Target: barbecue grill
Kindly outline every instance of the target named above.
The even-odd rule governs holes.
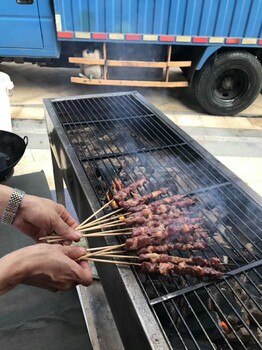
[[[116,179],[126,185],[144,176],[150,181],[141,190],[141,195],[164,186],[168,186],[171,194],[180,193],[195,199],[195,209],[203,218],[203,224],[209,233],[208,242],[209,248],[201,253],[203,257],[209,258],[215,256],[225,262],[227,272],[221,280],[200,280],[195,277],[179,276],[175,277],[157,276],[148,276],[136,268],[125,268],[109,264],[97,264],[97,269],[124,345],[126,349],[262,349],[262,305],[261,301],[262,285],[262,200],[252,190],[137,92],[93,95],[44,100],[46,119],[54,170],[54,175],[58,200],[63,203],[63,179],[65,182],[80,220],[84,220],[90,214],[101,207],[113,195],[113,185]],[[94,246],[119,243],[115,237],[90,239],[89,245]],[[182,252],[180,256],[200,255],[193,252]]]

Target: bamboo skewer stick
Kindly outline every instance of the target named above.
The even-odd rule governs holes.
[[[108,255],[107,252],[103,252],[100,254],[96,254],[96,257],[108,257],[117,258],[132,259],[139,259],[139,257],[137,256],[128,255],[124,255],[112,254],[110,251]]]
[[[122,255],[126,253],[126,251],[124,250],[117,250],[115,251],[109,251],[109,254],[113,254],[111,255],[116,254],[122,254]],[[97,251],[97,256],[104,254],[103,250],[102,252],[98,251]]]
[[[105,246],[101,247],[87,248],[86,250],[89,252],[102,250],[103,252],[103,249],[107,248],[109,246]],[[114,247],[113,245],[112,247]]]
[[[82,235],[80,239],[84,238],[101,237],[107,237],[123,235],[130,235],[133,233],[131,232],[126,231],[126,229],[123,229],[124,232],[121,231],[123,230],[114,230],[110,231],[98,232],[83,234]],[[40,241],[46,240],[47,243],[56,243],[61,242],[66,240],[67,239],[63,237],[58,235],[56,236],[47,236],[39,238]]]
[[[87,248],[87,251],[93,251],[97,250],[104,251],[105,249],[107,250],[108,248],[108,250],[112,249],[112,250],[120,248],[124,246],[126,244],[118,244],[120,245],[115,245],[107,246],[109,245],[105,246],[92,248]]]
[[[102,225],[104,224],[91,227],[84,229],[80,229],[76,231],[81,232],[83,232],[97,230],[101,229],[115,226],[119,226],[126,225],[126,223],[124,222],[120,222],[119,224],[119,219],[118,221],[114,221],[108,224]]]
[[[93,253],[89,254],[85,254],[85,256],[90,256],[88,257],[93,256],[98,256],[100,253],[103,254],[105,253],[106,254],[111,250],[112,250],[112,247],[114,247],[113,249],[116,249],[116,247],[120,246],[118,245],[114,246],[109,246],[101,251],[102,250],[98,251],[97,251]],[[82,258],[81,256],[80,259]]]
[[[98,232],[96,233],[90,233],[84,236],[85,238],[100,237],[107,237],[116,236],[127,235],[131,235],[134,233],[130,232],[123,232],[109,233],[105,234],[102,232]],[[65,240],[64,238],[63,240]]]
[[[66,239],[60,235],[51,235],[49,236],[40,237],[39,239],[40,241],[45,240],[58,239],[62,241]],[[125,229],[120,229],[110,230],[96,233],[99,234],[116,233],[124,232],[128,231],[130,231],[130,228],[123,228]],[[82,234],[80,239],[83,238],[85,238],[94,233],[88,233],[86,234]],[[129,232],[127,233],[130,234]],[[124,234],[126,233],[122,233]]]
[[[94,220],[88,224],[86,224],[86,225],[90,225],[94,223],[104,219],[113,215],[113,214],[117,214],[116,213],[123,210],[123,208],[119,208],[121,209],[118,209],[107,214],[99,218]],[[79,227],[80,225],[81,227],[85,225],[82,225],[80,223]]]
[[[119,233],[123,232],[121,233],[125,234],[125,232],[130,232],[130,228],[126,228],[124,229],[117,229],[105,231],[99,232],[97,232],[98,234],[105,235],[109,233]],[[81,237],[81,238],[83,237],[87,237],[92,234],[95,234],[92,232],[88,233],[85,234],[84,232]]]
[[[105,219],[106,220],[96,221],[98,222],[92,221],[91,223],[84,225],[79,229],[76,231],[80,231],[80,232],[86,228],[90,228],[90,227],[106,223],[107,221],[110,225],[110,221],[112,221],[118,223],[118,222],[120,223],[124,221],[120,219],[120,217],[124,217],[125,216],[130,215],[130,213],[125,213],[125,214],[118,216],[113,217]]]
[[[84,255],[78,259],[76,260],[83,260],[83,258],[85,258],[89,256],[98,255],[101,253],[101,254],[106,253],[107,253],[111,250],[113,250],[124,246],[126,244],[120,244],[122,245],[118,245],[108,246],[104,247],[104,249],[97,251],[94,252],[90,254],[91,253],[88,253]]]
[[[91,258],[87,257],[87,261],[88,260],[96,262],[101,262],[115,264],[129,265],[133,266],[131,265],[137,266],[141,266],[141,264],[139,263],[127,262],[123,261],[119,261],[109,260],[101,259]]]
[[[110,233],[104,234],[103,232],[99,233],[101,232],[97,233],[91,233],[81,236],[86,238],[103,237],[119,236],[124,235],[132,235],[132,232],[128,232]],[[46,238],[47,243],[56,243],[61,242],[67,239],[63,238],[61,238],[61,236],[58,238],[54,238],[48,239]]]
[[[80,228],[82,226],[89,221],[96,215],[101,211],[110,205],[114,200],[115,199],[112,199],[99,209],[95,212],[89,217],[84,221],[78,225],[76,229]]]

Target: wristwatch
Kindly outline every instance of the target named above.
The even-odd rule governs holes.
[[[11,225],[12,224],[14,220],[21,203],[23,198],[25,194],[25,192],[21,190],[14,188],[14,189],[2,217],[1,222],[2,223]]]

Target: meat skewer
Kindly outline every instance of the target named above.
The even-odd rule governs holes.
[[[151,208],[150,205],[141,205],[141,207],[143,207],[140,212],[133,212],[127,211],[132,217],[143,216],[141,217],[149,218],[153,216],[153,215],[157,215],[161,219],[169,217],[174,217],[174,218],[178,217],[182,215],[189,214],[188,212],[183,211],[179,210],[174,206],[162,205],[162,209],[158,208]]]
[[[127,210],[131,207],[135,207],[142,204],[146,203],[149,201],[158,197],[162,194],[166,194],[168,190],[168,188],[161,188],[158,190],[154,191],[149,194],[142,196],[136,196],[135,198],[126,200],[127,201],[122,201],[121,204],[124,209]]]
[[[138,205],[135,207],[129,207],[127,211],[135,214],[136,216],[136,212],[138,214],[146,217],[150,215],[151,214],[164,214],[172,212],[173,213],[181,212],[176,204],[161,204],[158,206],[152,205],[156,202],[152,202],[151,204],[142,204]]]
[[[139,215],[133,215],[125,219],[124,222],[128,225],[145,225],[151,227],[155,227],[159,226],[159,222],[160,223],[166,226],[168,225],[175,224],[184,224],[186,223],[195,224],[203,220],[200,218],[178,217],[179,214],[166,214],[168,215],[162,217],[159,215],[152,215],[146,218],[146,217]],[[182,216],[182,211],[181,214]]]
[[[165,242],[166,238],[164,235],[159,234],[155,234],[151,236],[147,235],[143,234],[145,235],[142,235],[130,238],[125,241],[125,249],[128,250],[138,250],[144,247],[151,245],[159,245],[164,242]],[[197,240],[204,238],[204,233],[193,233],[189,235],[177,235],[172,239],[178,243],[185,243],[185,244],[194,242]]]
[[[175,256],[164,254],[150,253],[146,253],[148,254],[140,254],[139,256],[139,260],[142,261],[146,261],[148,260],[153,263],[165,263],[170,262],[173,264],[179,264],[183,262],[184,262],[190,265],[196,265],[210,267],[216,268],[220,268],[223,266],[221,260],[215,257],[209,259],[205,259],[200,256],[195,256],[188,258],[186,258]]]
[[[151,193],[151,194],[140,197],[136,197],[136,198],[125,201],[123,201],[122,206],[123,204],[123,208],[129,211],[134,212],[138,211],[136,207],[141,206],[145,203],[146,203],[151,199],[152,199],[156,198],[156,194],[158,197],[160,194],[164,194],[167,192],[160,193],[157,191],[155,191]],[[175,208],[181,208],[190,206],[194,203],[193,200],[189,199],[185,199],[185,200],[177,202],[174,204],[170,205],[162,203],[162,204],[157,205],[153,204],[156,202],[151,202],[150,207],[151,209],[160,210],[164,208],[165,208],[166,211],[172,207]],[[144,207],[140,207],[138,208],[139,210],[148,208],[145,205]],[[168,198],[170,197],[166,197],[166,199]]]
[[[179,236],[185,236],[185,239],[190,236],[188,235],[193,233],[197,233],[199,237],[197,238],[195,235],[195,239],[203,238],[207,238],[207,232],[204,230],[202,228],[199,224],[189,224],[175,225],[165,226],[165,225],[161,223],[156,223],[159,225],[155,227],[153,225],[152,227],[148,226],[134,227],[130,229],[132,232],[132,237],[134,237],[142,235],[154,236],[154,237],[163,239],[165,238]]]
[[[195,277],[200,277],[202,278],[206,276],[213,278],[222,278],[224,274],[221,272],[209,267],[193,266],[188,264],[184,262],[182,262],[178,264],[174,264],[170,262],[164,263],[160,263],[142,262],[141,267],[142,271],[149,273],[159,273],[163,275],[177,274],[178,275],[187,275]]]
[[[207,249],[208,246],[206,242],[198,241],[200,242],[185,243],[187,244],[181,243],[166,243],[159,245],[152,245],[142,248],[138,251],[139,254],[154,253],[164,253],[170,251],[170,252],[176,250],[182,251],[195,250],[203,250]]]
[[[124,188],[123,188],[116,193],[113,197],[114,200],[118,202],[120,202],[124,200],[131,192],[135,192],[138,188],[143,186],[144,184],[148,182],[149,181],[145,178],[143,178],[139,180],[130,184],[130,185]]]

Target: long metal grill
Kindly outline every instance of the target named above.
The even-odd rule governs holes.
[[[226,262],[227,272],[224,279],[217,281],[203,280],[186,276],[170,277],[161,276],[155,277],[147,276],[138,270],[133,270],[142,289],[146,299],[163,330],[170,348],[185,349],[262,349],[262,305],[261,301],[262,275],[261,259],[262,253],[262,207],[242,189],[241,181],[214,164],[213,156],[200,152],[197,145],[180,131],[171,126],[167,119],[137,93],[123,94],[59,100],[52,102],[54,110],[89,180],[98,201],[103,205],[108,190],[112,192],[112,183],[117,176],[125,185],[145,175],[151,182],[141,190],[141,195],[167,185],[170,189],[170,194],[185,194],[197,200],[193,210],[201,214],[204,220],[204,226],[209,232],[208,243],[210,248],[202,253],[196,252],[180,253],[181,256],[200,255],[206,258],[215,256]]]

